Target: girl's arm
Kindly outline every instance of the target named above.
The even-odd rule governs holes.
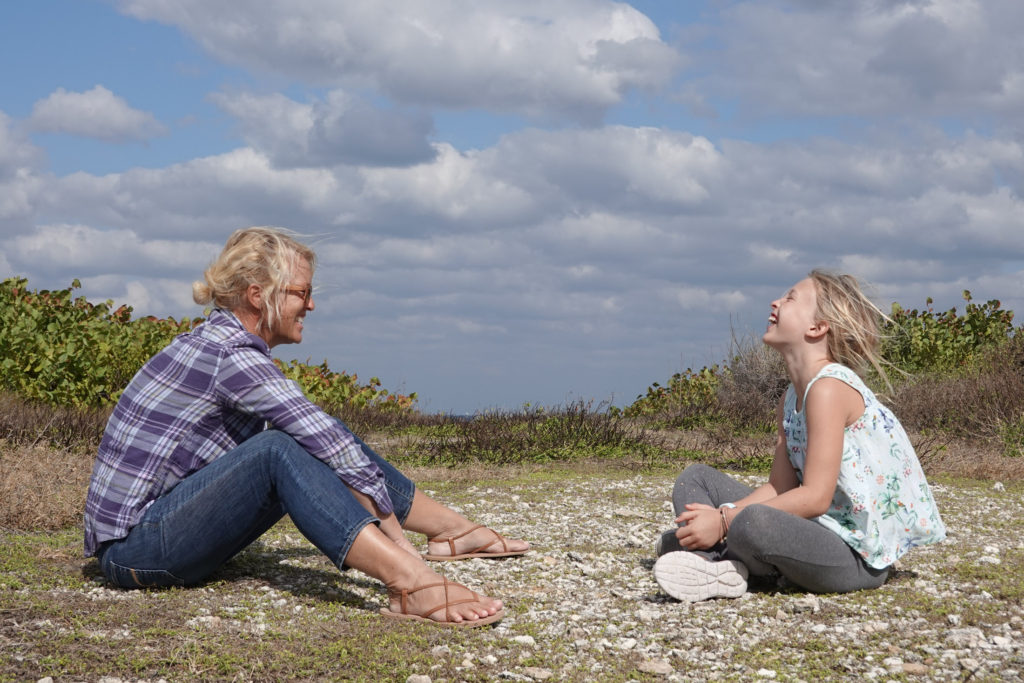
[[[781,493],[796,487],[799,483],[794,469],[788,458],[787,445],[782,424],[784,411],[785,395],[778,402],[776,413],[777,437],[772,465],[768,482],[734,503],[736,507],[725,511],[730,521],[738,511],[749,505],[765,502],[775,498]],[[720,511],[715,508],[704,504],[688,504],[685,511],[676,518],[676,524],[686,523],[675,532],[681,545],[689,548],[702,549],[712,547],[721,539],[723,530]]]
[[[862,415],[865,408],[862,395],[850,386],[834,378],[822,378],[811,386],[804,409],[807,421],[808,440],[802,485],[788,457],[784,433],[781,428],[781,403],[778,415],[779,433],[769,482],[735,503],[736,507],[724,511],[728,523],[745,507],[759,502],[805,518],[817,517],[828,510],[835,492],[843,450],[844,430]],[[677,523],[686,522],[676,533],[681,545],[698,549],[711,547],[722,537],[721,513],[710,506],[695,503],[677,518]]]
[[[805,408],[808,441],[802,481],[799,485],[791,465],[792,480],[779,468],[780,479],[774,483],[782,487],[777,496],[760,502],[805,518],[813,518],[827,512],[835,494],[842,456],[845,428],[854,423],[864,413],[865,407],[862,395],[846,383],[834,378],[821,378],[814,383],[808,393]],[[776,457],[772,472],[774,477],[780,458]],[[733,517],[727,513],[727,520]]]

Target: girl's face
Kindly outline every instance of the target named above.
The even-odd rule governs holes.
[[[763,336],[763,341],[773,347],[801,341],[805,338],[805,334],[819,322],[816,318],[817,301],[816,303],[817,287],[810,278],[806,278],[797,283],[782,296],[771,303],[771,309],[766,330]]]
[[[305,316],[307,312],[314,310],[315,306],[312,297],[312,272],[308,263],[303,259],[298,259],[293,274],[292,279],[287,286],[287,290],[280,293],[283,298],[280,308],[280,317],[270,332],[267,342],[270,347],[285,343],[301,343]]]

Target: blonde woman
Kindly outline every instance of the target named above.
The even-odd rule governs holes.
[[[870,364],[884,376],[878,354],[880,311],[869,301],[854,277],[815,270],[772,303],[764,342],[782,354],[791,383],[778,408],[778,437],[768,482],[755,490],[705,465],[691,465],[678,478],[672,493],[678,527],[661,536],[654,571],[657,582],[671,597],[691,602],[717,597],[738,597],[746,591],[748,577],[784,578],[792,584],[812,592],[843,592],[874,588],[884,584],[893,563],[914,546],[942,541],[946,532],[917,457],[901,425],[855,373]]]
[[[478,626],[498,621],[504,614],[502,602],[447,580],[430,569],[403,533],[403,528],[428,535],[428,560],[447,560],[471,557],[504,557],[524,554],[530,546],[480,526],[424,495],[410,481],[336,420],[305,398],[297,384],[285,378],[272,361],[270,351],[275,345],[301,342],[306,315],[315,310],[312,282],[316,259],[313,251],[280,229],[250,228],[236,231],[192,292],[197,303],[214,307],[208,319],[188,334],[181,335],[144,365],[125,390],[109,420],[94,467],[85,509],[85,553],[96,556],[108,581],[125,588],[197,584],[288,514],[301,532],[341,570],[352,567],[384,582],[391,604],[380,611],[387,617],[451,626]]]

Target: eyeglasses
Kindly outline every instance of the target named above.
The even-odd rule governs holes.
[[[303,298],[305,307],[308,307],[312,298],[313,290],[312,285],[304,288],[287,287],[283,288],[285,293],[298,295]]]

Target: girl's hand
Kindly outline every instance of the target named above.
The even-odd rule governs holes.
[[[686,510],[675,519],[676,523],[686,524],[677,529],[675,534],[680,543],[684,548],[692,550],[701,550],[711,548],[719,542],[722,536],[721,515],[717,509],[708,505],[699,503],[692,503],[685,506]]]

